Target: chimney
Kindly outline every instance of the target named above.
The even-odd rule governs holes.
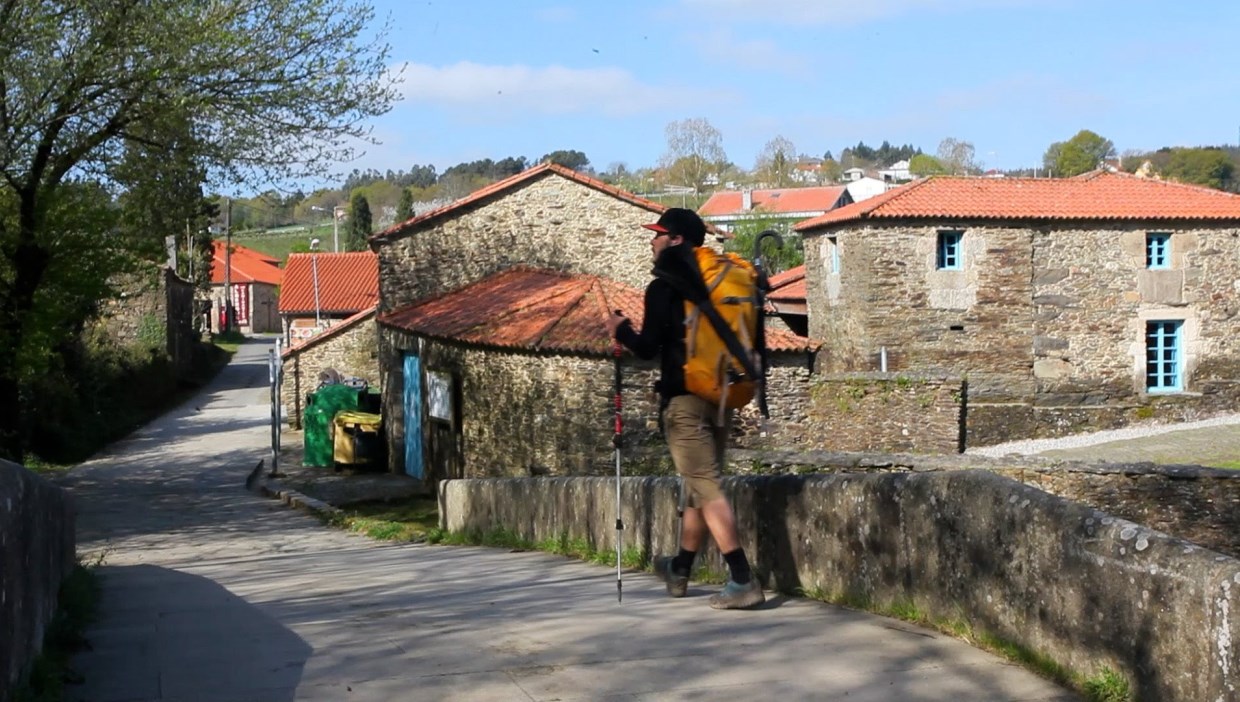
[[[751,210],[753,206],[752,195],[752,190],[748,189],[742,189],[742,211],[747,211]]]

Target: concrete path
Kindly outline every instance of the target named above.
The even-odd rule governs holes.
[[[267,449],[266,345],[250,344],[203,394],[73,472],[66,478],[79,505],[79,551],[106,555],[100,620],[86,633],[94,649],[73,660],[86,682],[69,688],[68,699],[95,702],[236,702],[436,700],[699,700],[738,699],[993,702],[1008,700],[1075,700],[1074,696],[1032,674],[955,640],[895,621],[807,601],[775,597],[765,610],[716,613],[705,604],[709,589],[696,586],[685,600],[670,600],[652,575],[626,574],[623,605],[616,604],[614,570],[541,554],[485,549],[383,544],[323,526],[315,519],[244,491],[243,480]]]

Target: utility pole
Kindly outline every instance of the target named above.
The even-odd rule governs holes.
[[[232,317],[231,278],[231,198],[225,198],[225,212],[224,225],[226,238],[225,257],[224,292],[224,319],[221,325],[222,332],[226,333],[231,331]]]

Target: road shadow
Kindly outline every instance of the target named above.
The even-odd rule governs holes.
[[[293,701],[303,669],[314,649],[299,636],[256,607],[210,579],[175,570],[149,565],[101,566],[97,570],[101,585],[100,617],[85,632],[90,649],[73,657],[71,665],[83,682],[66,687],[65,700],[160,699],[192,699],[207,702],[263,698],[275,702]]]

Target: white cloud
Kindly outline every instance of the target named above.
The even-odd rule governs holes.
[[[759,22],[802,25],[849,25],[922,12],[950,12],[974,9],[994,9],[1005,6],[1045,4],[1034,0],[681,0],[683,4],[705,19],[719,19],[727,21]]]
[[[619,68],[576,69],[558,66],[534,67],[519,65],[501,66],[461,62],[454,65],[439,67],[422,64],[404,63],[393,68],[392,72],[399,75],[401,95],[410,103],[459,108],[491,108],[499,110],[515,110],[547,114],[592,113],[623,115],[695,105],[727,99],[726,95],[693,89],[643,84],[627,71]]]
[[[707,33],[695,33],[690,35],[689,40],[704,57],[715,62],[732,65],[749,70],[786,73],[798,76],[805,76],[811,67],[807,57],[782,49],[776,42],[768,40],[748,40],[737,38],[731,30],[718,29]]]

